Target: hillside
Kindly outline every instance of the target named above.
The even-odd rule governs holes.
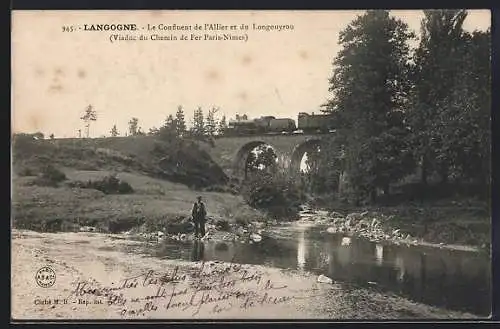
[[[176,140],[162,140],[148,136],[143,136],[89,139],[34,140],[28,136],[20,136],[13,138],[12,154],[14,171],[19,174],[27,173],[38,174],[41,168],[48,164],[82,170],[104,170],[120,172],[133,172],[184,184],[190,187],[199,188],[217,185],[226,185],[229,179],[211,158],[208,153],[200,149],[196,143],[190,141]]]
[[[206,153],[198,149],[195,143],[180,141],[162,141],[149,137],[143,137],[67,140],[35,140],[31,137],[21,135],[13,139],[12,153],[13,159],[12,188],[12,216],[14,227],[45,231],[76,230],[84,226],[92,226],[104,231],[121,231],[146,225],[150,231],[163,228],[170,223],[186,223],[196,196],[201,195],[205,198],[210,218],[215,219],[220,218],[232,222],[262,217],[259,212],[249,207],[240,196],[226,192],[231,190],[228,186],[228,178]]]

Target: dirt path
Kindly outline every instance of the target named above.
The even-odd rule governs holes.
[[[119,252],[118,247],[140,243],[114,237],[110,235],[90,233],[58,233],[52,234],[13,230],[12,238],[12,319],[138,319],[153,318],[161,319],[198,318],[250,318],[309,319],[313,318],[334,319],[475,318],[470,314],[452,312],[412,302],[397,296],[384,294],[372,290],[350,287],[340,283],[326,284],[317,282],[314,275],[251,265],[244,265],[215,262],[197,263],[161,260],[144,255]],[[50,267],[56,275],[55,283],[51,287],[40,288],[35,277],[38,270],[43,267]],[[43,277],[40,282],[50,285],[51,280]]]

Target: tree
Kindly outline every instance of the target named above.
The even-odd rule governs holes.
[[[191,130],[192,131],[192,135],[196,137],[201,137],[204,135],[205,131],[205,124],[204,119],[203,112],[201,107],[199,107],[194,111],[193,122],[193,126]]]
[[[160,128],[159,133],[162,138],[167,139],[175,138],[179,137],[179,133],[177,125],[176,118],[175,120],[171,114],[169,114],[162,127]]]
[[[160,131],[161,130],[155,127],[151,127],[150,129],[149,127],[149,130],[147,134],[151,136],[159,135]]]
[[[490,125],[491,121],[490,114],[491,105],[490,32],[462,33],[461,42],[457,42],[456,59],[460,63],[453,86],[443,98],[436,103],[436,115],[430,126],[432,139],[430,144],[435,156],[433,160],[441,177],[442,182],[447,182],[449,176],[456,181],[461,180],[472,181],[488,185],[490,177]]]
[[[134,117],[128,122],[129,128],[129,135],[131,136],[135,136],[139,134],[140,129],[138,125],[139,119],[135,117]]]
[[[217,108],[213,108],[208,111],[208,112],[205,123],[205,132],[208,136],[212,137],[216,134],[217,130],[217,123],[215,118],[215,114],[220,110]]]
[[[175,121],[173,120],[171,121],[175,123],[176,130],[177,132],[177,136],[181,137],[185,134],[186,130],[186,126],[184,112],[182,106],[179,105],[176,114]]]
[[[227,124],[225,115],[223,115],[218,124],[217,131],[218,135],[224,135],[225,132],[227,128]]]
[[[169,129],[174,131],[178,131],[177,129],[178,127],[177,123],[177,119],[174,119],[172,115],[170,113],[165,121],[164,126],[165,127]]]
[[[323,156],[319,148],[307,152],[307,155],[305,163],[306,167],[303,173],[301,171],[302,182],[308,190],[313,193],[329,193],[337,191],[338,187],[338,181],[340,173],[340,166],[337,162],[333,163],[329,166],[323,165]],[[333,147],[329,147],[329,152],[333,151]],[[332,160],[340,161],[332,157],[329,158]]]
[[[84,121],[87,132],[87,139],[89,136],[90,125],[92,121],[96,121],[97,119],[97,114],[92,105],[88,105],[83,116],[80,119]]]
[[[440,105],[445,104],[455,88],[460,72],[464,69],[463,64],[464,37],[463,24],[467,15],[466,10],[453,10],[425,10],[421,26],[421,40],[414,57],[415,65],[413,76],[415,86],[412,92],[412,104],[409,119],[413,135],[412,143],[416,158],[420,160],[421,170],[421,182],[427,184],[429,174],[436,170],[441,174],[443,181],[447,180],[449,166],[453,160],[444,154],[439,154],[439,149],[443,149],[443,129],[438,118],[443,116],[445,111]]]
[[[388,191],[389,184],[411,171],[411,155],[407,137],[408,131],[405,126],[403,111],[408,103],[409,81],[409,49],[407,41],[414,36],[408,29],[407,24],[393,17],[385,10],[369,10],[363,15],[359,16],[340,33],[339,42],[343,47],[334,61],[334,68],[329,90],[333,96],[325,107],[334,114],[338,123],[336,138],[329,145],[330,151],[321,152],[325,165],[331,168],[330,172],[335,172],[334,167],[338,166],[340,153],[334,150],[342,149],[344,155],[340,165],[347,175],[352,192],[353,202],[358,203],[369,196],[373,202],[378,187]]]
[[[112,137],[116,137],[120,134],[119,133],[117,129],[116,124],[114,125],[113,126],[110,132]]]
[[[277,156],[274,150],[271,146],[267,145],[260,145],[250,152],[247,159],[246,164],[246,169],[248,173],[254,174],[264,172],[271,172],[275,169],[277,160]]]

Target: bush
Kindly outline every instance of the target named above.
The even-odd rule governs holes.
[[[56,218],[42,219],[31,217],[24,217],[26,218],[15,219],[14,223],[14,227],[18,229],[23,229],[36,231],[41,232],[57,232],[61,230],[69,225],[69,223],[60,218]]]
[[[65,174],[61,171],[53,166],[49,164],[42,169],[41,173],[33,183],[36,185],[41,186],[51,186],[56,187],[61,182],[67,179]]]
[[[100,180],[92,181],[85,182],[77,181],[70,183],[70,186],[74,187],[85,188],[90,188],[98,190],[106,194],[130,194],[134,192],[132,186],[128,183],[124,181],[119,180],[115,175],[109,175]]]
[[[227,232],[231,230],[230,224],[229,224],[228,220],[222,219],[217,219],[215,223],[216,228],[221,231],[225,231]]]
[[[234,195],[239,195],[237,187],[230,185],[226,186],[222,185],[212,185],[202,189],[203,191],[208,192],[209,192],[230,193]]]
[[[145,219],[141,217],[136,217],[138,218],[127,218],[115,219],[108,222],[107,228],[108,232],[113,233],[119,233],[130,230],[131,229],[135,227],[138,227],[145,223]]]
[[[25,167],[19,169],[18,174],[20,176],[34,176],[36,175],[34,171],[31,168]]]
[[[173,218],[168,219],[165,225],[166,232],[169,234],[189,233],[193,231],[194,231],[194,226],[190,218],[191,217],[185,216],[180,215]]]
[[[239,216],[234,219],[235,224],[239,225],[240,226],[248,226],[248,225],[251,221],[250,219],[246,217]]]
[[[246,202],[252,207],[265,210],[274,217],[280,219],[293,219],[298,215],[299,207],[305,196],[302,192],[299,185],[292,179],[288,178],[285,174],[275,174],[264,173],[258,174],[249,179],[245,182],[244,195]]]

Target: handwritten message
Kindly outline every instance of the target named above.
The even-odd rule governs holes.
[[[310,288],[292,287],[284,283],[276,282],[262,270],[233,263],[204,262],[190,267],[176,267],[168,271],[161,273],[150,270],[125,278],[106,286],[91,280],[83,280],[75,282],[68,296],[54,303],[61,305],[75,304],[79,307],[87,307],[91,305],[101,305],[105,307],[112,307],[123,318],[146,317],[152,313],[156,313],[166,317],[171,313],[180,314],[187,317],[222,314],[228,312],[240,312],[254,308],[280,305],[293,304],[299,299],[309,298],[319,296],[320,292]]]

